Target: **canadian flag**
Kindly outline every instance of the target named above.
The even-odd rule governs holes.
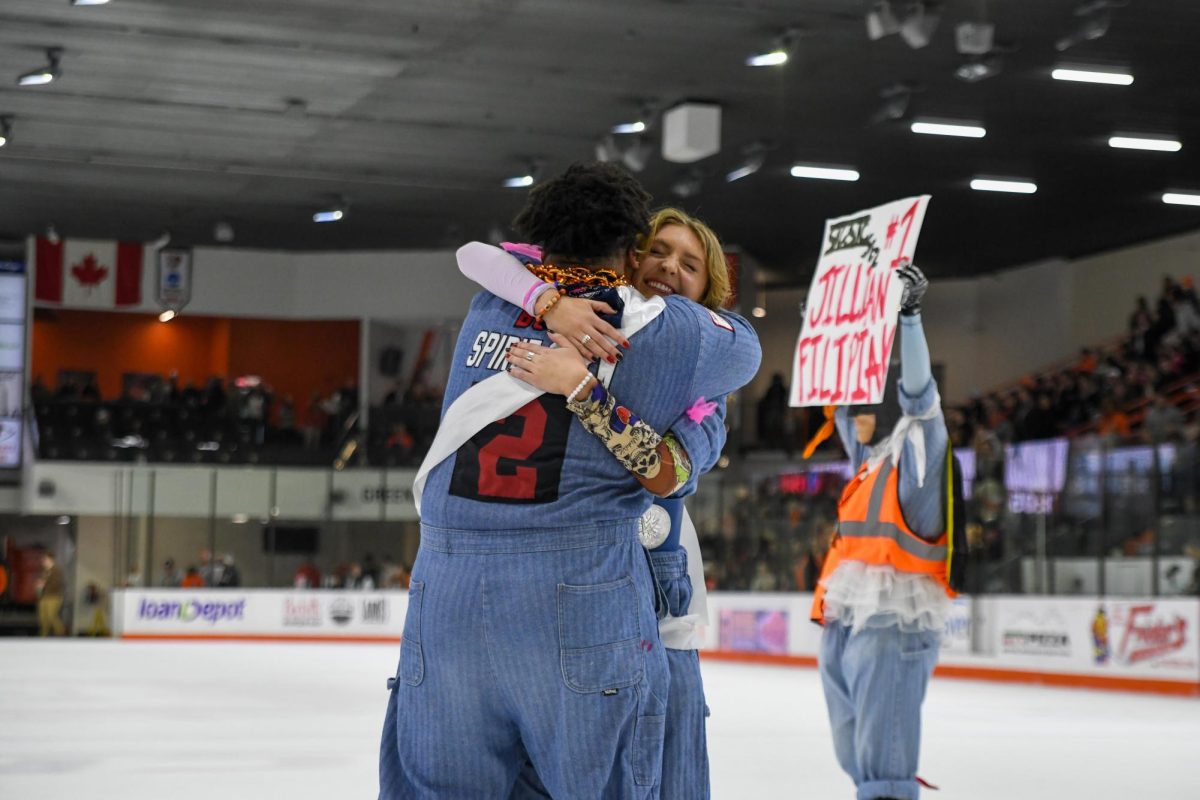
[[[114,307],[139,305],[141,301],[143,246],[140,242],[123,242],[80,240],[62,240],[56,243],[39,237],[36,241],[35,299],[39,302],[57,304],[67,307]]]

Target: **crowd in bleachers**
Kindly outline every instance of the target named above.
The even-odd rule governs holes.
[[[1016,387],[975,398],[963,408],[948,409],[946,420],[956,446],[970,445],[978,435],[993,435],[1003,443],[1096,433],[1117,444],[1135,441],[1179,441],[1186,435],[1195,439],[1199,431],[1187,423],[1197,404],[1200,364],[1200,301],[1190,277],[1180,282],[1164,276],[1161,293],[1152,309],[1146,297],[1138,297],[1125,335],[1107,346],[1083,349],[1077,359],[1053,369],[1024,378]]]
[[[291,394],[277,397],[272,388],[254,375],[228,381],[214,376],[202,388],[189,381],[181,386],[178,377],[126,372],[121,395],[113,398],[102,397],[94,373],[79,371],[60,374],[54,388],[48,387],[38,375],[29,390],[36,418],[36,440],[40,458],[51,459],[227,463],[329,463],[332,451],[358,409],[357,388],[350,383],[326,393],[314,392],[300,409]]]

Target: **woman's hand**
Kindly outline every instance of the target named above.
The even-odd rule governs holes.
[[[550,337],[559,346],[551,348],[535,342],[518,342],[510,347],[506,357],[513,375],[537,388],[550,393],[565,396],[573,392],[588,373],[588,361],[571,347],[566,338],[560,334],[551,333]]]
[[[567,337],[559,346],[571,347],[587,360],[605,359],[610,361],[619,357],[617,348],[612,342],[620,342],[628,349],[629,343],[617,329],[599,317],[601,313],[610,315],[616,312],[607,304],[599,301],[563,296],[545,314],[543,318],[548,329]],[[538,297],[534,310],[541,311],[555,296],[555,292],[547,291]]]

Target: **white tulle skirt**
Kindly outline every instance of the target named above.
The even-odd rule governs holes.
[[[826,621],[837,621],[857,632],[867,627],[878,628],[898,625],[905,632],[942,630],[952,602],[938,582],[929,576],[899,572],[887,565],[870,565],[857,561],[843,561],[822,584],[825,588],[824,611]]]

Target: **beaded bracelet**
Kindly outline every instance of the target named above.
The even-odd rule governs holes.
[[[558,288],[555,297],[552,298],[535,317],[538,322],[542,322],[546,313],[555,305],[560,301],[565,294],[565,289]]]
[[[593,377],[590,372],[584,375],[585,376],[574,389],[566,398],[566,403],[571,403],[579,393],[591,381]]]

